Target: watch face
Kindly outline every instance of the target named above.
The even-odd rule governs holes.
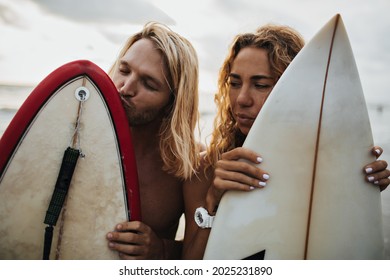
[[[199,211],[198,213],[197,211],[196,216],[200,224],[202,224],[204,220],[203,221],[203,217],[201,213]]]

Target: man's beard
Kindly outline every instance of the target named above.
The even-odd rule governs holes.
[[[125,110],[126,115],[130,126],[137,126],[144,125],[150,123],[160,116],[163,109],[151,109],[141,112],[137,112],[137,111],[133,103],[128,99],[122,96],[121,98],[122,100],[122,104]]]

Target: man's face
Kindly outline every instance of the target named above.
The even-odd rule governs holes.
[[[140,39],[131,46],[120,60],[112,79],[121,97],[129,122],[131,126],[145,125],[155,120],[160,121],[165,113],[165,109],[169,104],[171,92],[167,81],[166,69],[162,55],[155,47],[152,41],[148,39]]]

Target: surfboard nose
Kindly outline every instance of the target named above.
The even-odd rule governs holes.
[[[221,200],[205,252],[204,259],[241,259],[265,250],[265,259],[383,259],[383,239],[381,201],[380,192],[365,182],[360,170],[364,165],[375,160],[369,153],[373,143],[370,122],[354,56],[342,18],[338,13],[322,27],[298,54],[280,78],[256,119],[243,145],[266,158],[261,165],[272,177],[266,188],[248,193],[227,192]]]

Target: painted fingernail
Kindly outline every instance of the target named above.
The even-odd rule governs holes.
[[[264,160],[260,157],[257,157],[257,162],[260,163]]]
[[[371,173],[373,170],[370,166],[369,168],[366,168],[365,170],[367,174]]]
[[[263,176],[263,179],[267,180],[271,177],[267,174],[263,174],[262,178]]]
[[[379,184],[379,181],[375,181],[374,184],[377,185]]]
[[[260,181],[259,184],[260,186],[265,187],[266,186],[266,182],[264,182]]]
[[[256,187],[250,186],[250,190],[254,190],[255,188]]]
[[[372,176],[368,177],[368,181],[371,182],[375,181],[374,180],[374,178],[375,177]]]
[[[375,151],[379,156],[381,153],[380,149],[376,149]]]

